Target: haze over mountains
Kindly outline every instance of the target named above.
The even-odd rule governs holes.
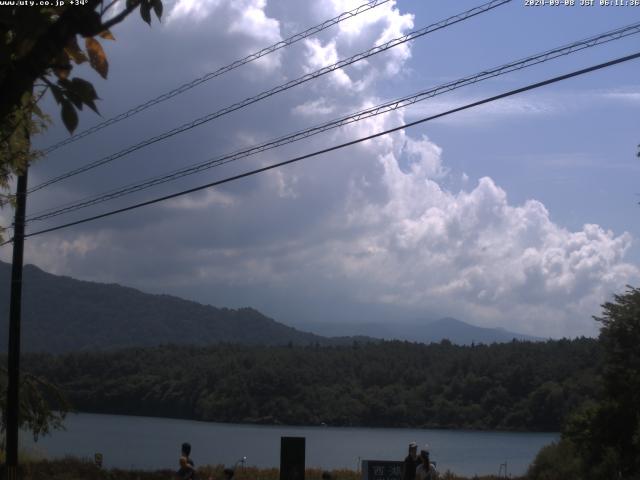
[[[366,332],[367,336],[386,339],[406,340],[415,342],[428,343],[439,342],[443,339],[448,339],[454,343],[461,345],[469,345],[473,343],[483,343],[487,344],[508,342],[514,339],[528,341],[541,341],[546,339],[517,333],[500,328],[486,328],[475,326],[451,317],[446,318],[407,322],[387,323],[388,324],[374,322],[370,323],[341,324],[335,323],[320,324],[320,323],[307,324],[307,328],[319,334],[331,336],[340,335],[344,336],[353,335],[359,332]]]
[[[49,352],[54,353],[174,344],[209,345],[222,342],[255,345],[315,344],[326,345],[350,344],[354,341],[376,341],[373,337],[389,339],[393,338],[428,343],[447,338],[454,343],[488,343],[532,338],[498,329],[479,328],[454,319],[442,319],[437,321],[395,325],[365,324],[343,325],[338,329],[336,324],[308,325],[327,336],[307,332],[280,323],[251,308],[231,309],[210,306],[168,295],[155,295],[119,285],[90,282],[49,274],[31,264],[24,267],[22,346],[24,352]],[[0,262],[0,308],[3,313],[3,325],[0,329],[0,350],[6,350],[8,309],[10,284],[10,264]]]

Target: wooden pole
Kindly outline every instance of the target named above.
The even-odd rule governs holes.
[[[8,376],[6,426],[6,464],[8,480],[17,480],[18,456],[19,412],[20,348],[20,336],[23,262],[24,239],[27,187],[28,164],[26,165],[22,174],[18,176],[16,192],[16,205],[14,227],[12,269],[10,307],[8,362]]]

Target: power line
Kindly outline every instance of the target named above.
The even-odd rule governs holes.
[[[344,143],[303,155],[281,162],[230,177],[203,185],[128,206],[68,223],[26,234],[24,238],[31,237],[55,231],[107,217],[182,196],[216,186],[234,181],[299,161],[334,151],[423,123],[511,96],[574,77],[635,59],[640,58],[640,52],[603,63],[529,85],[478,101],[396,127]],[[11,239],[3,244],[9,243]]]
[[[352,18],[358,15],[390,1],[391,0],[373,0],[354,9],[350,10],[299,33],[294,34],[286,39],[255,52],[194,80],[183,84],[172,90],[104,121],[94,126],[69,137],[44,149],[42,153],[46,155],[63,146],[69,144],[132,116],[189,90],[201,84],[272,53],[278,50],[291,45],[331,27],[347,19]]]
[[[156,136],[143,141],[118,152],[95,161],[48,180],[30,189],[28,193],[32,193],[45,187],[115,160],[155,143],[194,128],[210,121],[304,83],[380,53],[392,48],[454,24],[458,23],[512,1],[513,0],[492,0],[483,5],[476,7],[400,37],[394,39],[320,69],[243,100],[227,107],[199,118]]]
[[[313,127],[254,146],[250,147],[146,180],[128,185],[94,196],[35,213],[28,218],[29,222],[47,219],[101,203],[197,173],[316,135],[320,133],[371,117],[393,111],[462,87],[532,66],[631,35],[640,33],[640,22],[597,35],[499,66],[415,94],[390,101]]]

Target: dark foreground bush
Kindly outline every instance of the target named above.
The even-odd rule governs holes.
[[[542,448],[529,468],[526,476],[527,480],[583,480],[582,472],[583,472],[581,461],[572,443],[566,440],[560,440]]]

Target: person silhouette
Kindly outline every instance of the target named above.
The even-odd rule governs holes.
[[[193,461],[190,457],[191,451],[191,446],[188,442],[184,442],[181,446],[180,468],[177,473],[178,478],[185,480],[196,480],[196,473],[195,466]]]
[[[417,466],[421,463],[421,459],[417,454],[417,443],[412,441],[409,445],[408,454],[404,460],[402,468],[401,480],[415,480],[416,476],[416,470]]]
[[[436,469],[435,464],[430,461],[429,451],[426,448],[420,451],[421,464],[417,466],[415,476],[416,480],[436,480],[438,477],[438,473]]]

